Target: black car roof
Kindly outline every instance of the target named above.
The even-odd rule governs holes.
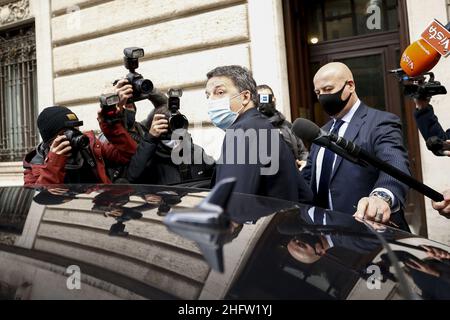
[[[324,212],[328,223],[316,226],[311,218],[311,206],[274,199],[233,193],[227,204],[227,214],[233,222],[230,233],[211,245],[223,247],[224,265],[225,269],[223,273],[211,269],[197,243],[168,230],[164,223],[164,216],[171,210],[193,210],[210,194],[207,190],[160,186],[118,185],[67,185],[32,189],[21,187],[0,188],[0,283],[9,287],[0,292],[17,292],[24,282],[31,283],[33,288],[27,295],[31,298],[123,298],[127,299],[146,298],[152,299],[299,298],[347,299],[354,297],[372,297],[383,299],[398,295],[398,280],[383,247],[367,226],[349,215],[336,212]],[[428,254],[420,245],[434,246],[449,252],[448,247],[393,229],[374,224],[375,228],[389,243],[401,260],[416,257],[420,263]],[[334,246],[312,263],[301,261],[286,247],[294,242],[313,247],[316,241],[326,241]],[[383,285],[386,290],[369,290],[365,282],[371,274],[365,274],[369,266],[378,266],[384,276]],[[80,267],[83,290],[69,290],[67,283],[72,266]],[[412,283],[425,280],[413,274],[408,278]],[[435,281],[440,285],[447,282],[435,276]],[[447,270],[439,264],[438,268],[443,275]],[[434,292],[437,297],[442,293]]]

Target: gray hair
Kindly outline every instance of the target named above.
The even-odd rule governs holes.
[[[251,94],[251,99],[257,106],[257,86],[251,72],[246,68],[241,66],[235,65],[231,65],[229,66],[224,66],[218,67],[211,71],[207,73],[208,80],[214,77],[226,77],[232,80],[234,84],[238,89],[241,92],[248,90]]]

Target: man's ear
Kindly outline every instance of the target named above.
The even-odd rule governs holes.
[[[346,82],[348,83],[347,84],[350,86],[351,92],[355,92],[356,90],[356,88],[354,80],[350,80]]]
[[[245,107],[248,106],[248,105],[252,99],[251,91],[247,90],[243,92],[244,98],[242,101],[242,102]]]

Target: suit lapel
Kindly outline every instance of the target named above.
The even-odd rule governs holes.
[[[367,114],[367,108],[362,102],[359,107],[353,116],[348,126],[344,135],[345,139],[353,142],[358,134],[362,126],[365,122],[365,117]],[[343,158],[338,156],[332,173],[330,182],[332,181],[339,167],[342,162]]]
[[[317,191],[316,173],[317,163],[317,156],[320,149],[320,147],[314,144],[311,147],[311,157],[312,161],[311,172],[311,178],[310,185],[314,195],[316,195]]]

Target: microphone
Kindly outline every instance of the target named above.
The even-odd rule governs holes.
[[[389,72],[394,74],[402,84],[404,89],[404,95],[412,98],[421,99],[426,99],[436,95],[440,95],[447,94],[447,90],[440,82],[435,80],[433,72],[430,71],[439,61],[442,55],[446,57],[450,54],[449,48],[450,40],[450,23],[444,27],[439,21],[434,20],[421,35],[422,38],[409,45],[403,53],[400,62],[401,69],[390,70]]]
[[[320,128],[315,124],[309,120],[303,118],[299,118],[294,121],[292,128],[293,133],[303,141],[306,141],[329,149],[336,154],[349,161],[356,164],[366,167],[368,164],[364,161],[355,157],[344,150],[340,147],[333,143],[329,134]]]
[[[292,130],[295,135],[304,140],[324,147],[341,156],[342,153],[356,160],[356,164],[364,163],[369,164],[378,169],[388,174],[394,178],[433,200],[437,202],[443,201],[444,199],[442,194],[415,179],[409,175],[382,160],[377,157],[370,154],[359,146],[335,134],[329,134],[319,128],[316,124],[309,120],[301,118],[294,121]],[[341,154],[339,154],[329,147],[329,146],[333,144],[339,149]],[[329,144],[328,146],[322,142],[329,139]]]
[[[439,61],[441,57],[441,53],[435,49],[432,45],[425,40],[426,39],[421,38],[408,46],[403,53],[401,59],[400,65],[402,70],[410,77],[416,77],[424,74],[431,70]],[[450,23],[445,26],[446,31],[450,31]]]
[[[421,75],[429,71],[440,61],[441,55],[430,45],[423,39],[419,39],[408,46],[403,53],[401,59],[400,66],[403,71],[410,77],[416,77]]]

